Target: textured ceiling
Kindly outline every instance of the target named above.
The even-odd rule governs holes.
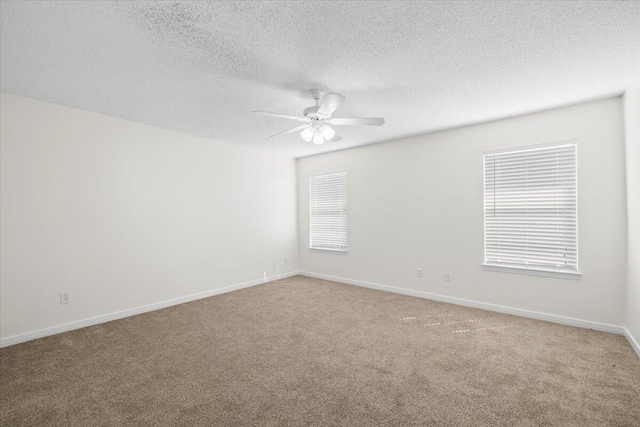
[[[131,2],[47,2],[1,2],[1,91],[87,110],[222,141],[274,151],[297,157],[501,118],[621,93],[640,69],[640,2]],[[252,110],[266,110],[298,115],[313,102],[307,90],[315,87],[347,96],[346,102],[333,116],[385,117],[387,123],[381,127],[340,127],[343,140],[317,147],[294,134],[271,140],[268,136],[299,124],[293,121],[253,115]]]

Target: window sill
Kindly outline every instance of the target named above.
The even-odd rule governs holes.
[[[575,280],[579,280],[581,277],[581,272],[564,272],[547,270],[525,269],[527,268],[509,267],[483,264],[483,269],[487,271],[503,272],[517,274],[531,275],[547,277],[559,278]]]
[[[324,252],[340,254],[347,254],[347,249],[337,249],[325,248],[313,247],[309,247],[310,251]]]

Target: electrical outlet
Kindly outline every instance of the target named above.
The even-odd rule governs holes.
[[[421,268],[417,268],[416,271],[416,275],[418,278],[422,278],[423,276],[423,269]]]
[[[288,258],[286,255],[284,258],[284,263],[287,264],[288,262]]]
[[[451,281],[451,273],[449,272],[445,272],[445,281]]]
[[[68,292],[61,292],[60,295],[60,304],[67,304],[71,302],[71,294]]]

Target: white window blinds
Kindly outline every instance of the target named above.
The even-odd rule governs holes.
[[[577,227],[577,145],[573,140],[555,143],[488,152],[484,154],[485,234],[485,266],[492,266],[572,274],[578,274]]]
[[[347,251],[347,223],[346,210],[347,206],[346,185],[346,172],[329,174],[309,177],[310,195],[310,248],[315,249],[320,249],[342,251]]]

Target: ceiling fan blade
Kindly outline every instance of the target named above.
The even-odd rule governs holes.
[[[318,111],[318,113],[330,116],[340,107],[345,100],[345,97],[339,94],[329,93],[325,98],[322,103]]]
[[[311,126],[310,124],[306,124],[299,126],[270,136],[273,137],[271,138],[295,132],[300,131],[307,128]]]
[[[262,111],[254,111],[252,112],[257,113],[263,115],[281,118],[290,119],[300,121],[305,121],[309,120],[305,117],[301,117],[277,113]]]
[[[332,118],[327,122],[333,125],[350,125],[373,126],[382,126],[386,121],[382,118]]]

